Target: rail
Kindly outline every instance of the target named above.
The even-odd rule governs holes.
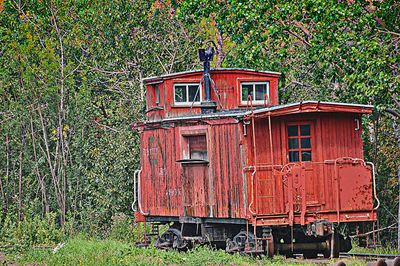
[[[253,171],[251,174],[251,196],[252,194],[251,199],[251,201],[248,207],[248,209],[252,215],[256,215],[256,213],[252,210],[252,206],[254,202],[254,194],[255,196],[254,189],[254,185],[253,187],[254,181],[254,177],[256,173],[256,167],[253,167],[254,170]]]
[[[137,205],[136,207],[137,203],[137,175],[139,171],[142,171],[140,170],[136,170],[135,169],[133,178],[134,184],[134,201],[132,202],[131,209],[135,212],[137,212]]]
[[[382,254],[364,253],[354,253],[342,252],[338,255],[340,255],[340,257],[350,257],[367,258],[376,259],[380,258],[389,259],[394,259],[400,256],[400,254],[396,255],[397,254]]]
[[[380,205],[380,201],[377,196],[376,189],[376,183],[375,168],[374,164],[371,162],[369,162],[365,163],[371,165],[372,169],[373,185],[373,189],[374,197],[377,202],[377,206],[373,208],[375,209],[373,210],[377,210],[378,209]]]
[[[349,264],[347,264],[347,260],[340,260],[343,259],[356,258],[365,262],[359,262],[355,264],[362,263],[359,265],[376,266],[396,266],[400,265],[400,254],[396,255],[397,254],[385,254],[363,253],[357,253],[339,252],[339,259],[334,261],[326,258],[320,257],[312,259],[307,259],[303,262],[319,265],[332,265],[337,266],[354,265],[355,262],[351,259]],[[284,262],[293,263],[298,263],[300,259],[305,258],[300,254],[293,254],[293,259],[284,259]]]
[[[141,199],[141,175],[142,169],[137,169],[139,170],[135,170],[134,175],[134,200],[131,206],[132,210],[136,212],[139,210],[140,213],[144,215],[148,215],[149,213],[144,212],[142,208]],[[136,206],[137,204],[137,208]]]

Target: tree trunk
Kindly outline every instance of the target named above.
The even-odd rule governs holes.
[[[50,210],[49,204],[47,200],[47,196],[45,183],[44,180],[44,175],[42,178],[42,176],[39,169],[37,154],[36,146],[36,142],[34,132],[33,120],[31,116],[30,121],[31,133],[32,141],[32,145],[34,157],[35,165],[36,163],[35,170],[38,182],[39,187],[42,193],[42,197],[43,203],[45,206],[45,214],[48,214]]]
[[[22,174],[23,166],[24,151],[26,143],[26,130],[24,125],[22,123],[21,128],[21,141],[22,145],[21,150],[19,156],[19,173],[18,192],[18,210],[19,220],[22,220],[23,216],[22,212],[23,192],[23,179],[22,181],[23,172]]]
[[[66,114],[65,103],[67,92],[67,88],[65,85],[65,72],[64,74],[65,66],[64,50],[63,39],[63,35],[60,29],[58,23],[57,12],[52,5],[50,9],[52,15],[53,23],[58,39],[59,43],[60,55],[60,97],[58,117],[58,130],[57,147],[60,147],[60,153],[59,158],[55,157],[56,162],[58,162],[59,166],[58,177],[61,177],[60,199],[61,199],[60,205],[61,211],[61,215],[60,219],[61,227],[63,228],[65,223],[66,209],[66,198],[67,182],[66,178],[67,160],[68,156],[65,138],[64,135],[64,127],[66,118]]]
[[[143,80],[142,70],[140,69],[139,68],[138,75],[139,73],[140,85],[140,98],[142,102],[144,101],[145,93],[145,88]]]
[[[5,209],[6,205],[5,207],[6,199],[5,192],[3,186],[2,178],[0,176],[0,190],[2,199],[2,203],[3,201],[4,205],[2,205],[3,210],[2,208],[3,213],[5,213]],[[7,173],[7,168],[6,171]],[[7,150],[7,147],[6,148]]]
[[[224,51],[223,50],[223,45],[224,39],[220,30],[216,26],[217,30],[217,48],[216,46],[217,52],[216,50],[217,55],[216,68],[222,67],[221,66],[224,60],[226,55]]]
[[[399,204],[398,209],[398,252],[400,255],[400,166],[399,164],[397,173],[398,181],[399,192],[398,197]],[[396,123],[396,118],[394,118],[393,127],[395,136],[397,137],[397,145],[400,150],[400,125]]]
[[[18,191],[18,215],[19,221],[21,221],[23,217],[22,216],[22,196],[23,198],[22,191],[22,168],[23,156],[23,152],[21,149],[19,156],[19,174]]]
[[[8,194],[9,186],[9,182],[10,164],[10,150],[9,146],[10,142],[8,131],[6,134],[6,170],[5,189],[5,207],[4,205],[5,211],[3,212],[7,213],[8,209],[8,202],[9,192]]]
[[[56,197],[57,203],[60,209],[61,209],[62,203],[60,196],[59,181],[55,168],[52,162],[48,138],[47,132],[47,128],[41,111],[41,107],[39,106],[38,108],[38,112],[41,124],[44,142],[46,151],[41,146],[41,149],[43,153],[46,158],[48,165],[52,178],[54,188],[54,192]],[[56,162],[56,157],[55,160]]]
[[[398,254],[400,254],[400,166],[398,166],[398,177],[399,193],[399,199],[398,216]],[[398,147],[400,148],[400,137],[398,137],[398,143],[399,143]]]

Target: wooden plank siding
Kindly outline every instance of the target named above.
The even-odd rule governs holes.
[[[141,179],[141,194],[143,211],[156,216],[184,216],[207,217],[236,218],[245,217],[243,189],[242,166],[240,158],[241,125],[236,123],[226,124],[191,126],[179,126],[166,129],[153,129],[142,132],[141,159],[142,168]],[[207,144],[209,163],[200,164],[182,163],[176,162],[182,159],[182,139],[189,129],[193,133],[206,131],[207,137]]]
[[[306,113],[308,114],[291,115],[271,118],[271,131],[272,135],[273,161],[271,161],[271,153],[268,118],[259,119],[255,121],[256,155],[257,160],[255,163],[251,132],[246,139],[249,151],[247,167],[258,165],[255,179],[256,195],[255,210],[258,215],[286,215],[289,211],[289,196],[293,193],[294,210],[300,212],[301,202],[296,202],[304,196],[307,212],[335,212],[339,203],[341,211],[372,210],[372,188],[371,172],[365,166],[357,165],[341,165],[335,173],[334,161],[339,157],[363,158],[362,140],[361,138],[362,130],[356,120],[361,118],[359,114],[325,113]],[[287,148],[287,125],[294,122],[311,124],[312,161],[290,166]],[[247,182],[251,184],[251,168],[247,173]],[[282,170],[286,164],[291,169],[289,174]],[[289,187],[288,179],[292,179],[293,186]],[[246,191],[251,196],[251,187]]]

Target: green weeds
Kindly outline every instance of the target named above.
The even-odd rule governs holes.
[[[354,253],[373,254],[398,254],[396,248],[388,246],[389,247],[379,247],[372,249],[365,248],[356,246],[353,245],[353,247],[351,251],[349,252]]]
[[[242,256],[237,254],[233,255],[228,254],[221,250],[216,250],[205,246],[196,248],[187,252],[168,251],[160,250],[151,247],[147,248],[138,248],[128,243],[110,239],[102,240],[79,236],[67,241],[63,247],[54,253],[53,250],[35,250],[31,249],[21,253],[16,253],[9,255],[9,259],[23,265],[35,263],[41,265],[126,265],[283,265],[287,265],[282,258],[278,256],[272,260],[265,258],[258,258],[247,256]],[[300,264],[293,261],[292,265]]]
[[[63,230],[60,229],[56,222],[56,215],[53,213],[49,213],[43,219],[39,216],[29,215],[26,216],[20,221],[16,223],[12,216],[7,216],[3,222],[0,231],[0,246],[3,249],[14,249],[12,250],[25,249],[33,246],[40,247],[44,247],[53,246],[64,240],[66,236]]]

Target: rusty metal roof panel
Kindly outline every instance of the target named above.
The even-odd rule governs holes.
[[[371,113],[374,106],[370,105],[356,104],[333,102],[309,101],[300,102],[287,104],[261,108],[254,110],[246,111],[245,115],[258,114],[262,114],[268,112],[274,112],[274,115],[285,115],[298,113],[313,112],[342,112],[365,113]],[[288,110],[285,112],[279,112],[279,111]]]

